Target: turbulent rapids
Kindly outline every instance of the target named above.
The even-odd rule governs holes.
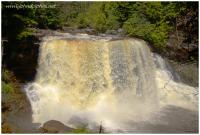
[[[138,39],[119,39],[89,38],[86,34],[87,38],[61,38],[49,37],[42,42],[40,48],[37,73],[34,82],[27,84],[25,88],[28,97],[31,103],[33,114],[33,122],[38,123],[43,123],[49,120],[57,120],[73,127],[78,126],[82,123],[86,123],[90,128],[103,122],[103,126],[115,130],[113,129],[127,130],[126,124],[127,125],[129,121],[134,121],[147,120],[150,115],[160,107],[169,104],[186,107],[193,109],[197,106],[197,88],[194,88],[181,83],[178,75],[172,74],[172,70],[168,67],[166,62],[158,55],[151,52],[146,42]]]

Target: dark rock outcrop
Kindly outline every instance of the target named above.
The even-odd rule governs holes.
[[[41,132],[44,133],[69,133],[74,129],[70,127],[69,127],[58,121],[54,120],[51,120],[47,122],[43,124],[43,125],[40,129]]]
[[[167,43],[165,56],[169,57],[171,59],[178,61],[185,61],[193,59],[198,59],[198,41],[194,39],[190,41],[188,41],[186,34],[186,33],[180,30],[179,31],[171,33],[170,35]]]
[[[169,61],[170,64],[174,70],[180,77],[182,82],[189,85],[194,87],[198,87],[198,63],[189,62],[187,63],[182,63],[170,60]]]

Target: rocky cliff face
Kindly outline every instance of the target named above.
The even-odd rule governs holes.
[[[172,33],[171,34],[169,37],[167,44],[166,53],[165,55],[171,59],[178,61],[184,61],[198,59],[198,41],[195,39],[191,40],[189,43],[188,38],[187,36],[186,38],[186,33],[182,32],[184,31],[179,30]]]

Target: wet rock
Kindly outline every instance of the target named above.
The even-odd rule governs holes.
[[[198,87],[199,82],[198,79],[198,63],[180,63],[170,60],[172,61],[169,61],[171,66],[172,66],[175,71],[181,78],[181,80],[182,82],[194,87]]]
[[[54,120],[51,120],[47,122],[43,124],[43,125],[40,129],[41,132],[46,133],[69,133],[74,129],[70,127],[69,127],[58,121]]]
[[[118,31],[114,30],[107,30],[106,33],[107,34],[117,35],[118,33]]]
[[[124,30],[120,28],[117,30],[117,32],[122,34],[123,32],[124,34]]]

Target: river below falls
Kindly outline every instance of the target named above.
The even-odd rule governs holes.
[[[150,121],[143,121],[137,122],[131,121],[127,122],[129,126],[128,129],[130,130],[114,129],[105,128],[103,124],[103,132],[106,133],[198,133],[198,111],[194,111],[179,107],[169,105],[171,106],[166,106],[158,111],[159,112],[155,112]],[[39,129],[40,126],[43,126],[38,123],[32,123],[31,118],[31,114],[32,116],[30,109],[29,111],[25,110],[21,110],[21,111],[17,113],[13,113],[9,114],[8,118],[8,122],[11,123],[11,128],[14,133],[42,133]],[[99,132],[99,124],[93,131],[97,133]],[[84,121],[80,121],[80,123],[84,123]],[[60,132],[63,133],[67,133],[67,131],[65,132]]]

